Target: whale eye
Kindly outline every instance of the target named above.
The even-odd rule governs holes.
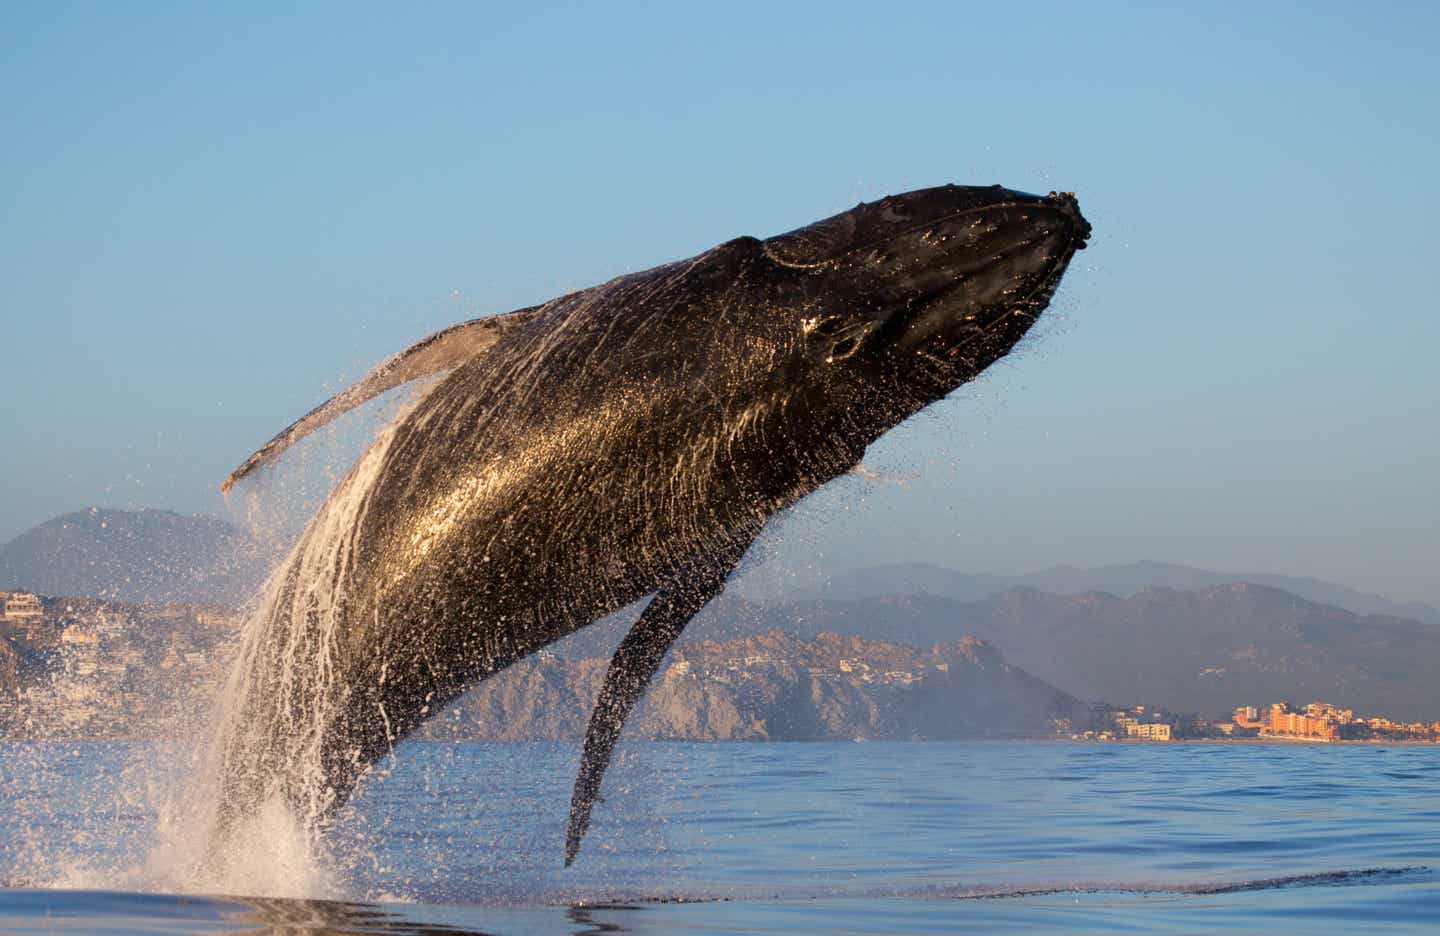
[[[837,336],[845,328],[845,324],[840,315],[829,315],[823,318],[805,318],[805,333],[824,338]]]
[[[850,357],[859,349],[860,341],[857,336],[850,336],[842,339],[834,345],[827,360],[832,363]]]

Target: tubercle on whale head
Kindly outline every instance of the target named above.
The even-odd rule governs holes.
[[[1074,253],[1085,248],[1091,232],[1073,193],[1032,194],[1003,188],[947,185],[883,198],[762,242],[763,253],[776,266],[806,280],[810,297],[796,325],[820,362],[885,373],[886,382],[908,381],[930,400],[969,380],[1012,347],[1045,308]]]
[[[1074,223],[1076,236],[1082,242],[1089,236],[1091,228],[1081,215],[1073,192],[1052,192],[1043,196],[996,186],[960,186],[951,184],[888,196],[871,203],[861,202],[854,208],[764,240],[765,250],[779,264],[799,268],[813,268],[832,263],[867,248],[883,249],[903,235],[914,233],[924,234],[928,226],[949,221],[956,216],[994,208],[1036,206],[1050,207],[1068,215]]]

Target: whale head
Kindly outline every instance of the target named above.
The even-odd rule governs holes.
[[[947,185],[883,198],[761,242],[765,257],[797,278],[801,297],[795,305],[791,323],[810,362],[866,380],[902,390],[906,410],[930,403],[971,379],[1013,347],[1048,304],[1075,251],[1085,248],[1091,229],[1071,193],[1037,195],[1002,188]]]
[[[994,186],[944,186],[883,198],[762,242],[769,259],[808,278],[815,295],[798,324],[816,360],[893,373],[912,372],[943,393],[974,377],[1015,344],[1046,307],[1075,251],[1083,250],[1091,231],[1072,193],[1029,194]]]

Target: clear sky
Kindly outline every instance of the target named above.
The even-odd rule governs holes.
[[[739,234],[771,235],[887,193],[951,181],[1076,191],[1095,230],[1047,317],[1014,356],[883,443],[866,461],[913,480],[846,483],[806,504],[766,544],[776,561],[836,565],[919,558],[979,573],[1157,558],[1214,568],[1321,576],[1395,597],[1440,603],[1440,468],[1437,175],[1440,164],[1440,7],[1434,4],[756,4],[165,4],[0,4],[0,323],[6,403],[0,414],[0,541],[58,513],[90,505],[224,512],[216,482],[271,434],[385,355],[454,320],[520,306],[698,251]]]

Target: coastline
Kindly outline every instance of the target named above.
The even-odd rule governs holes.
[[[1135,738],[1091,739],[1050,736],[1030,737],[985,737],[946,739],[903,738],[742,740],[728,739],[636,738],[633,743],[648,744],[694,744],[717,745],[742,744],[905,744],[909,745],[946,744],[1061,744],[1107,746],[1179,746],[1190,745],[1227,746],[1438,747],[1440,741],[1396,739],[1364,739],[1326,740],[1310,738],[1268,737],[1244,738],[1179,738],[1161,741]],[[183,739],[179,736],[157,735],[40,737],[19,735],[0,735],[0,744],[36,745],[63,744],[123,745],[173,743]],[[538,744],[579,746],[580,738],[544,739],[435,738],[418,736],[409,740],[426,745],[480,744],[517,746]]]

